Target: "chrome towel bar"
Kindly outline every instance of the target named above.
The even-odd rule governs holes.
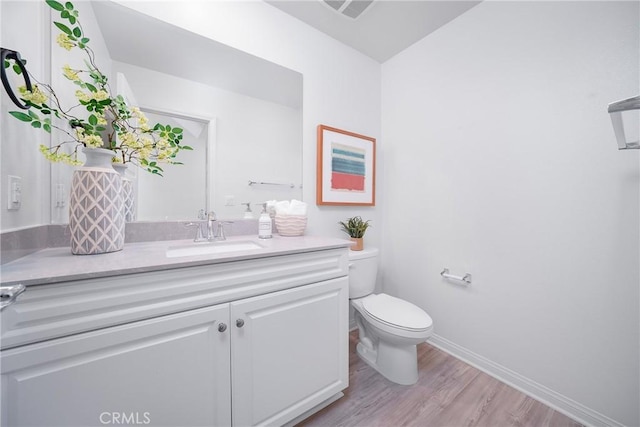
[[[265,182],[261,182],[253,181],[249,180],[248,183],[249,186],[258,185],[262,185],[281,186],[287,186],[291,188],[295,188],[295,184],[291,183],[292,184],[281,183]]]
[[[470,285],[472,282],[472,275],[468,273],[467,273],[463,276],[458,276],[451,274],[450,273],[448,268],[444,268],[442,272],[440,273],[443,278],[462,282],[466,285]]]

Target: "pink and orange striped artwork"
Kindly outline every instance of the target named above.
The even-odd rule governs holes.
[[[318,132],[317,205],[350,205],[371,206],[375,205],[375,139],[365,136],[322,125],[318,125]]]

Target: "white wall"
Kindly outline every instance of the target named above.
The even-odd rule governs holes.
[[[0,231],[6,231],[49,223],[49,168],[38,149],[39,144],[49,144],[49,135],[40,129],[34,129],[29,125],[10,116],[8,111],[20,111],[9,98],[4,89],[0,87],[0,100],[1,104],[0,119]],[[35,2],[0,1],[0,39],[2,47],[19,51],[22,58],[27,60],[27,69],[41,81],[48,83],[49,68],[47,43],[49,39],[48,29],[50,20],[49,9],[44,3]],[[22,177],[22,207],[18,210],[7,211],[7,175]],[[30,22],[29,30],[25,32],[25,22]],[[15,19],[22,16],[25,19]],[[9,75],[14,73],[9,69]]]
[[[315,200],[316,129],[319,123],[378,138],[380,133],[380,67],[378,63],[261,1],[223,2],[192,1],[182,2],[142,2],[117,0],[117,2],[163,20],[302,73],[304,77],[303,126],[303,200],[310,204],[307,233],[341,237],[347,236],[340,232],[337,222],[351,216],[359,215],[372,220],[372,227],[365,238],[368,245],[379,245],[382,226],[379,207],[352,208],[342,207],[316,207]],[[378,173],[380,178],[382,167],[382,146],[378,143]],[[382,206],[382,196],[380,188],[377,195],[377,205]]]
[[[63,184],[67,200],[70,188],[70,178],[74,168],[61,164],[49,164],[37,149],[40,144],[57,144],[63,140],[62,135],[54,130],[51,135],[13,118],[7,112],[17,110],[2,88],[1,91],[2,110],[0,117],[2,141],[0,152],[2,167],[0,174],[0,231],[6,231],[56,222],[63,223],[68,221],[68,204],[57,208],[49,195],[56,184]],[[26,1],[4,1],[0,2],[2,23],[1,30],[3,47],[20,51],[23,58],[27,59],[27,67],[33,78],[44,83],[50,83],[60,98],[63,108],[67,109],[77,104],[74,94],[77,87],[63,77],[61,67],[68,63],[74,68],[84,68],[83,56],[78,49],[67,51],[60,47],[55,40],[60,31],[53,26],[51,10],[44,2]],[[90,4],[78,1],[75,5],[80,14],[80,18],[86,33],[91,40],[90,44],[96,55],[96,61],[102,72],[110,76],[110,59]],[[16,211],[7,211],[7,175],[15,175],[22,177],[22,208]],[[55,12],[53,20],[60,21],[59,14]],[[29,22],[29,30],[25,31],[25,22]]]
[[[522,380],[534,391],[546,391],[551,403],[594,424],[612,424],[639,425],[639,282],[639,197],[640,175],[638,151],[618,151],[607,111],[607,103],[639,94],[639,2],[484,2],[387,62],[382,67],[383,138],[385,146],[384,262],[384,289],[419,304],[433,317],[437,343]],[[441,279],[440,271],[447,266],[455,274],[472,273],[474,283],[466,289]]]

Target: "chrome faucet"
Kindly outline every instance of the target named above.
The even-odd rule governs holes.
[[[203,208],[199,212],[198,219],[201,221],[185,223],[186,227],[196,227],[196,237],[194,238],[194,242],[203,242],[224,241],[226,238],[224,227],[225,224],[231,224],[232,222],[221,221],[217,220],[217,217],[214,211],[206,212]]]
[[[204,227],[208,219],[208,215],[204,209],[200,209],[198,213],[198,220],[200,221],[194,222],[190,222],[183,224],[187,227],[192,227],[196,228],[196,235],[193,241],[197,243],[200,242],[204,242],[208,241],[208,237],[209,236],[205,237],[205,231]]]
[[[207,226],[208,234],[208,241],[225,241],[226,237],[224,227],[224,225],[233,223],[229,221],[222,221],[218,220],[216,215],[214,211],[208,213],[207,221],[208,227]]]
[[[217,225],[217,219],[216,215],[214,211],[211,211],[206,214],[207,216],[207,240],[212,241],[216,240],[217,237],[214,226]]]

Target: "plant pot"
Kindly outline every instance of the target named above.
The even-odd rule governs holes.
[[[122,250],[124,246],[125,226],[121,176],[111,167],[111,159],[114,154],[112,150],[91,148],[83,148],[86,158],[85,164],[73,173],[70,202],[69,225],[71,236],[71,253],[78,255],[86,255],[106,253]]]
[[[113,163],[112,167],[120,174],[122,182],[122,192],[124,207],[124,214],[126,223],[135,221],[135,201],[132,181],[126,176],[126,172],[128,168],[128,164],[117,163]]]
[[[363,249],[363,238],[358,238],[352,237],[350,238],[352,242],[356,242],[349,248],[353,251],[362,251]]]

